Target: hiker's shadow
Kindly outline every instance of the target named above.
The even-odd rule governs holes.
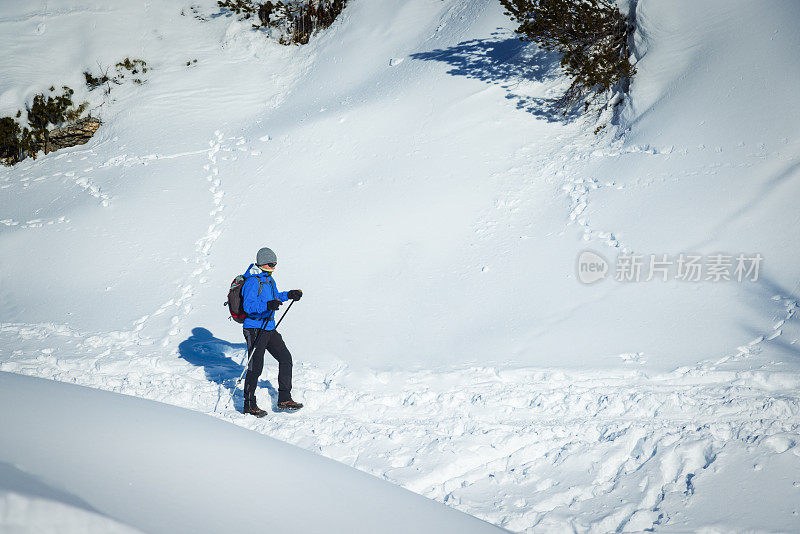
[[[236,388],[237,379],[243,374],[246,362],[246,343],[233,343],[214,337],[208,329],[198,327],[193,329],[191,336],[179,344],[178,348],[180,357],[194,365],[203,368],[207,379],[223,387],[229,396]],[[271,383],[267,380],[259,380],[258,387],[265,389],[269,393],[274,412],[277,401],[277,392]],[[242,389],[238,388],[238,393],[233,397],[236,410],[241,411],[243,403]],[[223,403],[227,399],[221,399]]]

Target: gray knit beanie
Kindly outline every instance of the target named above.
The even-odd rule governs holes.
[[[260,249],[257,253],[255,265],[265,265],[269,263],[277,263],[277,255],[269,248],[265,247]]]

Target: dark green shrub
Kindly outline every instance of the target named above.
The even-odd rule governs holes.
[[[330,0],[268,1],[262,4],[255,3],[251,0],[218,0],[217,4],[222,10],[238,16],[241,21],[250,20],[257,17],[259,23],[252,26],[257,29],[262,28],[277,31],[280,35],[278,39],[279,43],[286,45],[295,44],[306,44],[313,34],[330,26],[344,8],[347,0]]]
[[[29,154],[35,161],[39,149],[39,145],[32,132],[26,127],[22,129],[22,134],[20,143],[22,151],[21,160]]]
[[[147,65],[145,61],[140,59],[131,59],[126,57],[123,61],[117,63],[116,66],[118,71],[121,75],[123,69],[128,71],[134,75],[138,74],[139,72],[146,73],[148,70]]]
[[[189,10],[194,18],[202,22],[208,22],[208,18],[200,12],[199,5],[194,4],[189,7]],[[187,16],[186,8],[183,8],[180,13],[181,16]]]
[[[89,91],[105,85],[105,94],[110,95],[112,84],[121,86],[127,74],[131,76],[131,80],[136,84],[141,84],[146,81],[143,75],[150,70],[145,60],[139,59],[132,59],[127,57],[115,65],[116,74],[112,76],[108,75],[109,67],[100,66],[101,73],[97,76],[89,71],[84,71],[85,82]]]
[[[263,26],[269,26],[271,23],[271,18],[273,13],[277,13],[277,6],[271,1],[267,1],[259,7],[258,12],[258,17],[260,21]]]
[[[37,144],[31,132],[27,127],[21,128],[18,122],[13,117],[4,117],[0,119],[0,163],[8,165],[12,165],[24,159],[29,154],[36,158]],[[21,117],[21,111],[17,111],[16,118]]]
[[[29,124],[35,132],[45,130],[51,125],[55,126],[67,121],[67,112],[73,106],[72,96],[75,92],[67,86],[63,86],[61,95],[47,96],[42,93],[35,95],[33,99],[33,103],[27,107],[27,119]],[[50,87],[50,92],[55,92],[54,87]]]
[[[38,150],[44,150],[46,154],[50,151],[49,140],[49,131],[51,126],[58,126],[64,123],[78,120],[84,113],[89,103],[85,102],[75,107],[72,98],[74,91],[66,86],[62,86],[62,94],[47,95],[41,93],[34,96],[32,104],[26,107],[28,124],[31,128],[29,132],[27,128],[22,131],[21,140],[23,150],[35,158]],[[54,92],[55,88],[51,87],[49,92]]]
[[[22,148],[21,143],[22,132],[20,126],[14,118],[10,117],[2,117],[0,120],[0,159],[9,164],[15,163],[20,157]]]
[[[516,30],[521,40],[534,42],[546,50],[559,52],[561,56],[561,65],[566,75],[572,79],[571,85],[557,102],[565,113],[582,100],[586,111],[593,104],[598,104],[602,96],[609,90],[616,87],[626,91],[631,77],[636,73],[629,61],[628,39],[634,29],[633,22],[624,17],[615,4],[605,0],[500,0],[510,17],[520,25]]]
[[[102,73],[97,78],[88,71],[84,71],[85,82],[87,86],[90,91],[101,86],[105,85],[111,81],[107,74],[108,73]]]
[[[76,107],[73,100],[74,91],[67,86],[62,86],[61,93],[56,93],[54,86],[48,90],[52,94],[41,93],[34,95],[32,103],[26,107],[28,127],[21,127],[17,120],[22,116],[21,110],[17,112],[15,118],[9,117],[0,117],[0,162],[11,165],[29,156],[36,158],[39,150],[44,150],[47,154],[52,148],[50,142],[51,127],[57,127],[70,122],[70,127],[82,119],[89,102],[84,102]],[[59,138],[56,148],[63,145],[63,139]],[[63,138],[63,130],[54,134]],[[94,129],[88,135],[94,134]]]
[[[345,7],[346,0],[313,0],[308,2],[287,6],[288,14],[286,18],[288,33],[288,39],[283,39],[282,44],[307,44],[311,36],[315,33],[330,26]]]
[[[240,20],[247,20],[257,15],[259,9],[259,5],[255,4],[250,0],[218,0],[217,4],[220,8],[225,9],[241,17]]]
[[[118,75],[117,77],[120,81],[125,78],[125,70],[132,76],[132,81],[136,84],[141,84],[145,81],[142,75],[148,72],[149,70],[145,61],[140,59],[131,59],[127,57],[116,65]]]
[[[31,127],[31,136],[33,145],[38,148],[34,152],[34,157],[40,146],[45,152],[49,152],[49,127],[59,125],[67,120],[67,111],[73,106],[72,98],[73,91],[64,85],[62,95],[47,96],[43,93],[35,95],[31,105],[26,107],[28,123]],[[54,86],[49,91],[54,92]]]

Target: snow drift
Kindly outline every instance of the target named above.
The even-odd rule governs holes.
[[[94,518],[93,532],[100,532],[115,521],[149,533],[249,531],[310,532],[348,532],[361,533],[427,531],[446,532],[501,532],[499,529],[373,477],[295,447],[194,412],[131,397],[39,379],[0,373],[0,406],[17,405],[18,410],[3,410],[0,441],[3,500],[0,504],[0,527],[33,531],[40,510],[34,506],[20,519],[9,493],[38,496],[50,503],[58,503]],[[82,525],[77,521],[61,525],[62,531]]]

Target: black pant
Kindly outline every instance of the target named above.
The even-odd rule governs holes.
[[[257,328],[244,328],[243,332],[247,343],[248,354],[252,353],[245,378],[245,385],[244,389],[245,397],[249,398],[254,396],[258,380],[263,368],[265,350],[269,352],[279,364],[278,381],[278,402],[291,400],[292,378],[292,357],[284,342],[280,333],[274,330],[268,331]]]

